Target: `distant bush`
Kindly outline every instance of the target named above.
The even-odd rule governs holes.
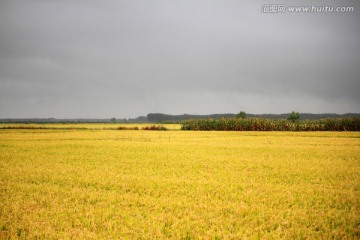
[[[134,127],[130,127],[121,126],[117,127],[117,130],[138,130],[140,129],[136,126]]]
[[[293,122],[298,121],[300,120],[300,116],[299,112],[296,112],[292,111],[292,112],[287,119],[288,119],[288,120]]]
[[[154,125],[150,126],[146,126],[141,129],[144,130],[149,130],[162,131],[166,131],[167,129],[166,127],[159,125]]]
[[[247,118],[245,119],[239,118],[204,119],[185,120],[181,124],[181,130],[210,131],[360,131],[360,117],[348,117],[346,118],[330,118],[318,120],[307,120],[289,121],[284,119],[276,120],[260,118]]]
[[[238,118],[246,118],[246,113],[247,112],[241,111],[235,116]]]

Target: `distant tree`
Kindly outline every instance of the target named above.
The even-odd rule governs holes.
[[[112,123],[116,123],[116,118],[112,118],[110,119]]]
[[[299,120],[300,118],[300,116],[299,112],[291,111],[293,112],[289,115],[288,120],[294,122]]]
[[[246,113],[243,111],[239,111],[241,112],[237,114],[238,119],[239,118],[243,118],[242,119],[246,118]]]

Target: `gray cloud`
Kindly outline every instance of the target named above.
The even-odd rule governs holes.
[[[355,7],[355,13],[289,13],[267,14],[261,13],[261,5],[269,2],[224,0],[196,1],[135,0],[109,1],[37,1],[1,1],[0,9],[0,117],[133,117],[151,112],[162,112],[175,114],[188,113],[204,114],[245,111],[253,113],[280,113],[295,110],[303,112],[360,112],[360,44],[359,14],[360,4],[356,1],[286,1],[287,5],[342,5]]]

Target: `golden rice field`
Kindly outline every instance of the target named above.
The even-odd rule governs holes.
[[[67,130],[59,129],[0,129],[0,239],[152,239],[156,238],[191,239],[360,239],[360,132],[241,132],[161,131],[124,131],[87,128]]]

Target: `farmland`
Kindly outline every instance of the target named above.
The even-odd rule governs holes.
[[[85,125],[77,124],[72,128],[67,125],[57,124],[46,128],[0,129],[0,233],[2,238],[55,239],[174,238],[178,239],[209,238],[268,238],[307,238],[312,239],[347,238],[360,238],[360,132],[252,132],[178,131],[179,125],[165,125],[171,131],[119,131],[109,125]]]

